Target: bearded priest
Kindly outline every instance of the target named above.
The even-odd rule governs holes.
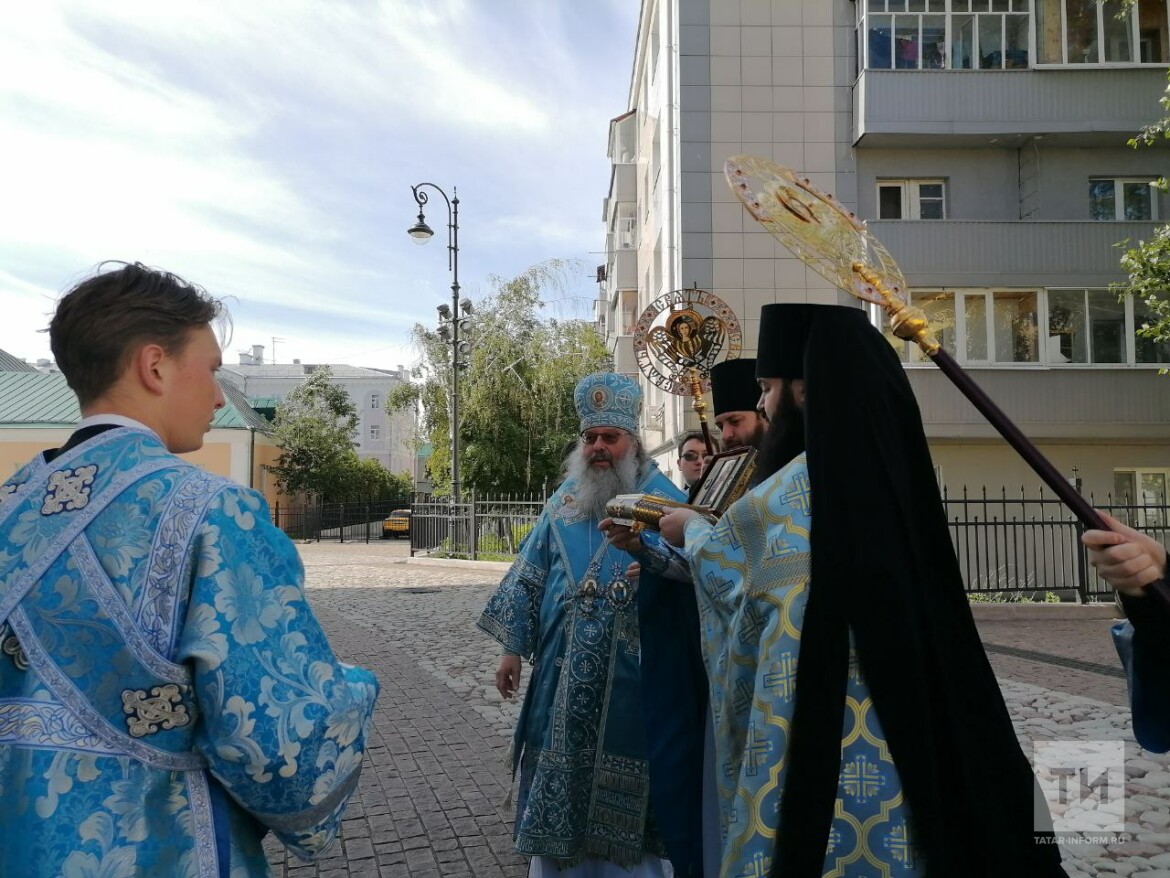
[[[513,565],[489,601],[477,625],[504,647],[494,684],[505,699],[519,690],[522,658],[533,665],[514,739],[513,770],[520,773],[515,830],[515,852],[532,857],[529,876],[701,876],[701,829],[703,721],[706,713],[706,682],[698,640],[697,606],[648,573],[633,582],[625,576],[627,557],[598,531],[607,500],[621,493],[647,493],[678,501],[684,498],[646,455],[637,435],[641,393],[635,382],[616,373],[594,373],[581,380],[573,393],[582,431],[576,448],[566,459],[564,481],[549,501]]]

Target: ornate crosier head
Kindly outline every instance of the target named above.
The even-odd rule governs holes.
[[[938,350],[939,344],[930,332],[924,311],[909,305],[906,300],[906,282],[899,267],[887,250],[867,230],[865,223],[829,194],[822,192],[806,178],[798,177],[792,170],[765,159],[752,156],[734,156],[725,163],[725,176],[731,189],[753,217],[807,265],[836,286],[859,299],[880,305],[890,316],[892,329],[899,338],[913,341],[929,354]]]

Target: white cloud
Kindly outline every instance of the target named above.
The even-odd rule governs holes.
[[[47,355],[47,340],[35,334],[59,292],[104,258],[136,259],[173,270],[236,302],[238,343],[252,344],[241,335],[282,336],[320,353],[289,354],[307,359],[371,350],[369,365],[397,365],[412,322],[430,323],[450,281],[440,243],[417,250],[403,234],[415,212],[408,185],[430,179],[468,199],[461,215],[461,283],[472,296],[490,273],[510,276],[550,256],[584,255],[602,240],[597,206],[608,174],[604,143],[607,119],[623,109],[629,59],[612,43],[632,44],[632,25],[611,8],[513,0],[455,0],[356,2],[305,0],[209,0],[181,4],[126,0],[113,4],[45,0],[9,13],[0,32],[0,191],[0,295],[8,319],[0,327],[0,346],[22,356]],[[432,226],[445,209],[432,200]]]

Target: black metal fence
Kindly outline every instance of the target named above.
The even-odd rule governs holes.
[[[432,553],[450,557],[462,557],[474,560],[511,560],[540,515],[546,501],[542,495],[481,495],[471,492],[463,502],[454,505],[449,498],[430,498],[413,504],[411,520],[411,555]]]
[[[1093,571],[1080,540],[1085,528],[1058,499],[1039,492],[1037,496],[1009,495],[1005,488],[996,495],[983,488],[976,495],[964,488],[960,496],[952,497],[944,490],[943,500],[955,550],[969,592],[977,594],[1029,593],[1038,595],[1053,592],[1069,598],[1074,591],[1081,602],[1113,600],[1113,590]],[[1101,504],[1090,494],[1089,501],[1095,507],[1164,542],[1170,521],[1170,506],[1116,503],[1110,495]]]
[[[294,539],[321,541],[368,541],[383,538],[383,521],[395,510],[412,508],[413,496],[386,500],[282,507],[278,502],[272,509],[274,523],[289,536]]]
[[[1066,599],[1075,594],[1081,602],[1113,600],[1113,591],[1088,564],[1087,553],[1079,540],[1085,528],[1058,499],[1040,492],[1035,496],[982,489],[975,493],[964,488],[958,497],[943,491],[943,502],[956,555],[970,594],[1057,594]],[[539,516],[547,499],[541,495],[478,495],[471,491],[462,503],[422,494],[390,500],[284,508],[277,504],[273,511],[274,522],[293,539],[366,542],[383,537],[383,522],[393,510],[410,509],[410,554],[510,561]],[[1090,494],[1090,504],[1165,543],[1170,536],[1170,506],[1116,502],[1111,495],[1101,504]]]

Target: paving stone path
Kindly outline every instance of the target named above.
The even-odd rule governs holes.
[[[504,702],[490,683],[499,656],[494,644],[473,626],[499,573],[406,564],[406,546],[396,543],[302,545],[311,602],[340,657],[375,670],[382,685],[369,754],[357,796],[347,812],[340,843],[320,862],[304,865],[271,843],[268,848],[274,875],[337,878],[472,876],[519,878],[527,873],[525,861],[511,853],[510,771],[506,759],[520,701]],[[987,622],[979,626],[1025,752],[1031,755],[1034,741],[1125,741],[1127,786],[1124,839],[1105,844],[1062,844],[1070,878],[1140,874],[1145,878],[1170,878],[1170,759],[1140,750],[1132,737],[1123,679],[1099,671],[1118,666],[1108,636],[1109,622]]]

